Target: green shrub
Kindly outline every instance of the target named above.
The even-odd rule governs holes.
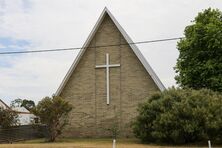
[[[136,137],[140,139],[144,142],[173,143],[180,144],[204,141],[209,139],[213,141],[222,141],[222,95],[218,93],[204,89],[200,90],[184,89],[180,89],[172,88],[161,93],[161,92],[154,94],[143,104],[139,105],[138,110],[139,114],[136,120],[133,125],[133,129]]]
[[[10,128],[10,127],[19,125],[18,113],[17,113],[14,111],[10,109],[5,109],[0,106],[0,128]]]

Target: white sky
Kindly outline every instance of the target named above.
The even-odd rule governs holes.
[[[222,9],[222,0],[120,0],[43,0],[0,0],[0,51],[13,49],[22,50],[32,50],[58,48],[81,47],[86,39],[97,20],[104,7],[106,6],[129,35],[133,41],[140,41],[167,38],[183,36],[183,31],[186,26],[190,24],[198,12],[210,7]],[[0,55],[0,98],[8,103],[15,98],[30,99],[37,101],[41,99],[45,96],[50,96],[55,92],[74,59],[78,51],[67,51],[65,52],[39,53],[35,54],[15,55],[8,56],[4,55]],[[175,73],[173,69],[175,65],[178,54],[176,47],[176,41],[165,42],[139,45],[140,50],[144,55],[165,86],[168,87],[175,85],[174,77]],[[6,48],[7,39],[13,40],[15,44],[11,45],[7,44]],[[20,41],[24,41],[29,44],[20,45]],[[1,42],[1,38],[6,38],[6,40]]]

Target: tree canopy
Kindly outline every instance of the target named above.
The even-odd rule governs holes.
[[[53,96],[50,98],[51,97],[46,97],[41,100],[36,107],[32,109],[32,112],[37,116],[40,118],[40,122],[47,125],[49,134],[49,141],[51,142],[55,141],[56,137],[62,134],[62,132],[64,128],[68,123],[68,114],[72,109],[72,108],[71,104],[70,104],[62,98],[58,96]]]
[[[11,102],[10,106],[13,108],[17,107],[21,107],[21,105],[23,101],[22,99],[18,98],[12,101]]]
[[[31,100],[24,99],[23,101],[22,99],[22,102],[21,107],[25,107],[28,111],[31,111],[35,106],[35,102]]]
[[[5,109],[1,107],[0,108],[0,127],[4,128],[8,128],[12,126],[15,126],[19,124],[18,114],[16,112],[9,109]]]
[[[178,74],[175,78],[178,84],[182,87],[188,87],[196,89],[205,88],[211,89],[215,91],[222,91],[222,12],[217,9],[213,9],[209,8],[199,13],[195,19],[194,18],[193,24],[186,27],[184,33],[186,38],[181,39],[178,43],[177,47],[179,51],[179,55],[175,69],[177,74]]]
[[[16,99],[12,101],[11,102],[10,106],[13,108],[18,107],[23,107],[27,109],[29,111],[31,111],[35,106],[35,102],[32,100],[23,99],[17,98],[19,99]]]

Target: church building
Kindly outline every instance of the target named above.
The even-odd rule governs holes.
[[[99,18],[93,29],[65,77],[55,94],[62,97],[67,100],[73,105],[73,109],[70,115],[70,125],[67,126],[63,136],[68,137],[111,137],[116,131],[119,137],[132,137],[133,135],[131,127],[131,123],[136,119],[138,104],[143,103],[152,92],[159,91],[163,91],[165,88],[157,76],[140,51],[127,34],[107,8],[105,8]]]

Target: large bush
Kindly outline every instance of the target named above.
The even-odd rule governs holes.
[[[133,125],[134,134],[144,142],[152,142],[175,143],[180,144],[185,143],[189,143],[208,140],[209,139],[213,141],[222,141],[222,96],[218,93],[208,90],[204,89],[200,90],[184,89],[179,89],[171,88],[171,89],[158,93],[154,94],[150,97],[146,103],[140,105],[138,109],[139,113],[135,123]]]
[[[51,97],[46,97],[41,100],[36,107],[33,108],[32,111],[35,115],[39,117],[41,122],[42,123],[46,125],[48,129],[49,137],[48,141],[53,142],[54,142],[59,135],[61,135],[64,129],[64,128],[68,123],[69,116],[68,115],[72,109],[72,105],[69,102],[62,98],[58,96],[53,96],[50,98]]]

